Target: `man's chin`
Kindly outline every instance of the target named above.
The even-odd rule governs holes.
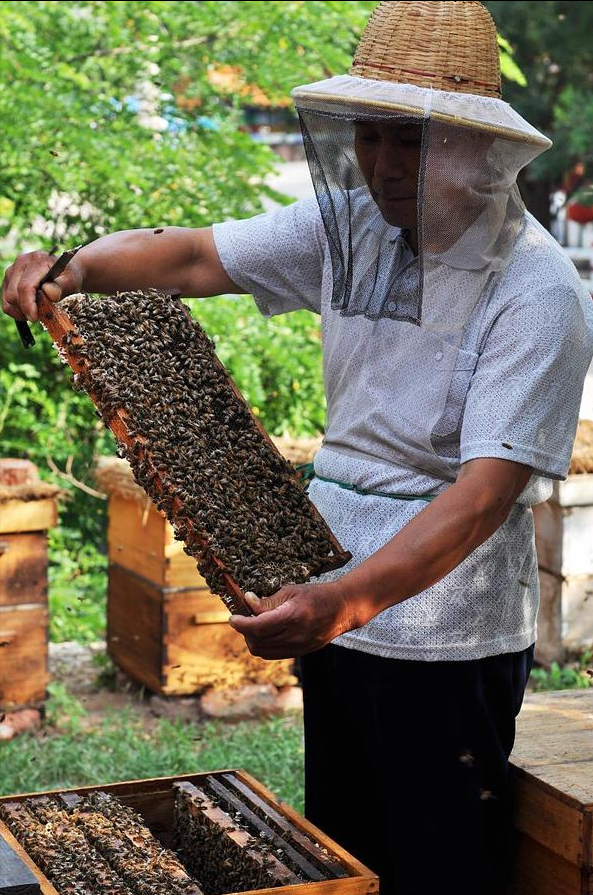
[[[392,209],[387,209],[383,207],[379,206],[379,209],[383,218],[390,226],[394,226],[403,229],[408,229],[412,230],[416,228],[417,224],[417,218],[414,216],[410,216],[399,214]]]

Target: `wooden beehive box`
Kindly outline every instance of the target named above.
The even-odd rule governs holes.
[[[11,710],[39,705],[44,701],[48,674],[47,543],[47,530],[57,523],[57,488],[38,480],[36,467],[28,461],[4,459],[0,461],[0,709]]]
[[[221,771],[213,773],[143,780],[74,789],[59,792],[83,794],[96,790],[114,795],[141,815],[152,833],[168,848],[172,845],[174,797],[174,783],[184,780],[199,787],[210,776],[225,784],[230,775],[259,799],[263,816],[287,841],[307,840],[309,849],[319,847],[324,860],[338,870],[334,877],[295,885],[260,889],[260,895],[271,895],[286,890],[295,895],[306,892],[310,895],[367,895],[378,892],[378,881],[375,874],[355,859],[337,844],[288,806],[277,801],[273,794],[251,776],[242,771]],[[39,886],[39,891],[33,886],[24,890],[27,895],[40,891],[44,895],[58,895],[57,891],[14,838],[4,823],[0,820],[0,842],[4,839],[33,875]],[[51,793],[3,796],[0,803],[19,802],[33,795],[47,795]],[[0,895],[5,891],[10,891],[4,883],[2,871],[0,867]]]
[[[532,694],[527,696],[519,717],[516,743],[511,758],[516,790],[516,807],[515,826],[517,833],[516,873],[512,895],[590,895],[593,891],[593,689]]]
[[[593,473],[570,475],[566,481],[555,483],[552,497],[545,503],[534,507],[541,596],[541,607],[538,621],[539,641],[536,658],[546,664],[552,661],[562,662],[566,652],[575,653],[589,648],[593,641]]]
[[[96,474],[98,485],[108,493],[108,551],[109,557],[107,623],[108,651],[115,663],[131,677],[155,693],[172,696],[195,694],[211,686],[230,687],[253,681],[281,686],[294,683],[291,661],[269,662],[250,656],[243,637],[228,626],[229,612],[217,597],[211,593],[196,567],[196,562],[184,552],[182,543],[174,538],[174,530],[165,517],[136,484],[127,463],[116,458],[102,458]]]

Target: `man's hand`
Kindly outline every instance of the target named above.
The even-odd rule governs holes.
[[[27,319],[33,322],[38,320],[36,293],[39,283],[56,261],[55,257],[45,252],[37,251],[19,255],[14,263],[6,270],[2,288],[2,308],[5,313],[19,321]],[[50,300],[57,301],[68,295],[81,291],[83,278],[80,266],[76,259],[73,259],[55,281],[46,284],[41,288]]]
[[[327,584],[287,585],[271,597],[259,600],[254,595],[245,594],[255,617],[231,616],[230,625],[244,636],[252,654],[265,659],[294,658],[319,649],[341,634],[360,626],[367,619],[358,618],[352,601],[348,601],[342,592],[338,581]]]

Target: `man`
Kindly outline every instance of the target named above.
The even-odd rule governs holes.
[[[354,561],[310,585],[285,587],[269,599],[250,598],[255,616],[231,620],[257,656],[303,656],[306,754],[306,815],[381,875],[382,892],[415,895],[435,891],[465,895],[502,892],[509,817],[508,758],[533,652],[538,592],[531,505],[551,494],[551,480],[567,476],[584,377],[593,353],[593,310],[575,270],[544,230],[524,211],[515,183],[518,171],[550,143],[499,99],[500,77],[495,29],[481,3],[386,3],[377,6],[355,56],[352,73],[294,91],[317,197],[255,218],[198,230],[130,231],[106,236],[81,250],[60,278],[43,288],[54,301],[74,291],[105,292],[152,287],[194,297],[250,291],[266,316],[306,307],[321,314],[328,423],[309,494]],[[2,307],[16,319],[36,319],[35,287],[52,262],[43,252],[21,256],[6,273]]]

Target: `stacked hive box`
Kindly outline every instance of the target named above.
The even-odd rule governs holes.
[[[593,421],[580,420],[569,476],[565,482],[555,482],[552,496],[547,502],[534,506],[534,512],[541,595],[541,604],[538,622],[538,642],[535,657],[546,665],[553,661],[563,662],[567,653],[574,654],[589,649],[593,641]]]
[[[108,493],[108,543],[109,565],[108,604],[108,650],[114,662],[131,677],[154,692],[166,695],[190,695],[212,686],[233,687],[250,681],[273,684],[280,687],[294,682],[291,662],[265,662],[250,655],[243,638],[227,625],[229,613],[218,597],[212,594],[197,570],[195,560],[184,553],[182,543],[175,540],[172,526],[136,484],[126,462],[109,457],[98,466],[97,479],[100,487]]]
[[[0,709],[9,710],[43,703],[48,678],[47,665],[48,650],[47,569],[47,530],[57,522],[57,488],[39,481],[35,467],[31,462],[5,459],[0,461]]]

